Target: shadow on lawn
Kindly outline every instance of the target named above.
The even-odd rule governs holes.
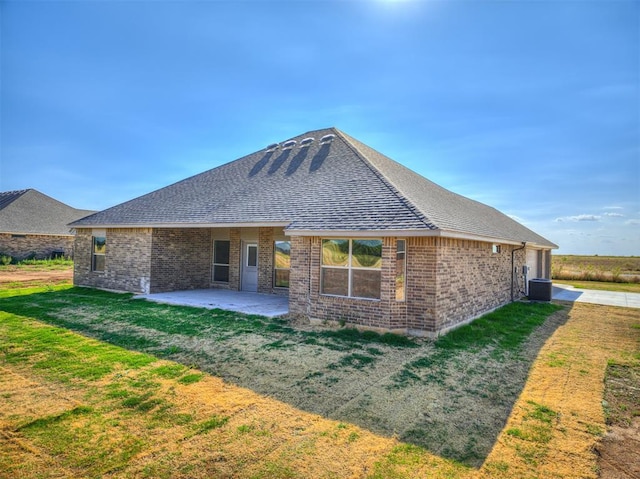
[[[286,321],[223,311],[166,305],[131,299],[130,294],[119,294],[84,288],[71,288],[67,290],[0,298],[0,310],[42,321],[129,349],[148,353],[195,367],[235,384],[288,403],[298,408],[338,420],[353,423],[372,431],[423,447],[436,454],[475,466],[481,465],[503,427],[527,377],[531,365],[545,341],[567,318],[567,309],[548,304],[514,303],[448,334],[437,341],[423,341],[390,334],[383,335],[346,328],[335,330],[294,327]]]

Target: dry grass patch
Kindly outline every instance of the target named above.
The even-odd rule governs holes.
[[[612,359],[623,361],[639,361],[640,339],[640,311],[634,309],[618,308],[576,303],[568,313],[570,318],[547,342],[533,366],[526,384],[504,430],[481,471],[480,477],[503,478],[523,477],[532,478],[598,478],[598,468],[595,447],[607,430],[602,405],[604,377],[608,362]]]
[[[3,418],[0,451],[0,477],[186,477],[247,478],[368,477],[377,471],[393,469],[402,453],[396,440],[379,436],[353,425],[325,419],[193,370],[178,364],[123,350],[18,316],[2,313],[0,320],[2,363],[6,376],[16,380],[3,382],[2,410],[14,412]],[[427,464],[432,477],[449,477],[450,470],[465,471],[464,467],[416,448],[412,455],[421,457],[421,463],[410,467],[409,477],[416,477],[413,472]],[[68,351],[69,364],[54,364],[61,351]],[[21,404],[28,394],[36,408]],[[70,364],[78,361],[84,364],[81,370]],[[76,374],[94,367],[94,374]],[[199,380],[180,381],[195,374]]]

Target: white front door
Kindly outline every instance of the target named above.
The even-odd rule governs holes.
[[[246,291],[257,292],[258,286],[258,247],[257,243],[245,242],[243,245],[242,272],[242,279],[241,290]]]

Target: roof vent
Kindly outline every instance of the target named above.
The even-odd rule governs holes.
[[[304,139],[300,142],[301,147],[306,147],[310,145],[315,140],[313,137],[309,137]]]
[[[294,147],[295,146],[297,142],[294,140],[290,140],[286,142],[285,142],[282,147],[284,151],[285,150],[290,149]]]
[[[278,143],[274,143],[267,146],[266,150],[267,152],[271,152],[275,151],[279,147]]]
[[[320,144],[326,144],[332,142],[335,138],[335,134],[327,134],[320,139]]]

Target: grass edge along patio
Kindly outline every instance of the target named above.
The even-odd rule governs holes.
[[[526,294],[528,278],[550,278],[551,250],[558,246],[495,209],[445,189],[335,128],[308,132],[71,223],[76,231],[74,285],[143,293],[215,288],[287,295],[291,316],[343,322],[355,326],[434,337]]]

